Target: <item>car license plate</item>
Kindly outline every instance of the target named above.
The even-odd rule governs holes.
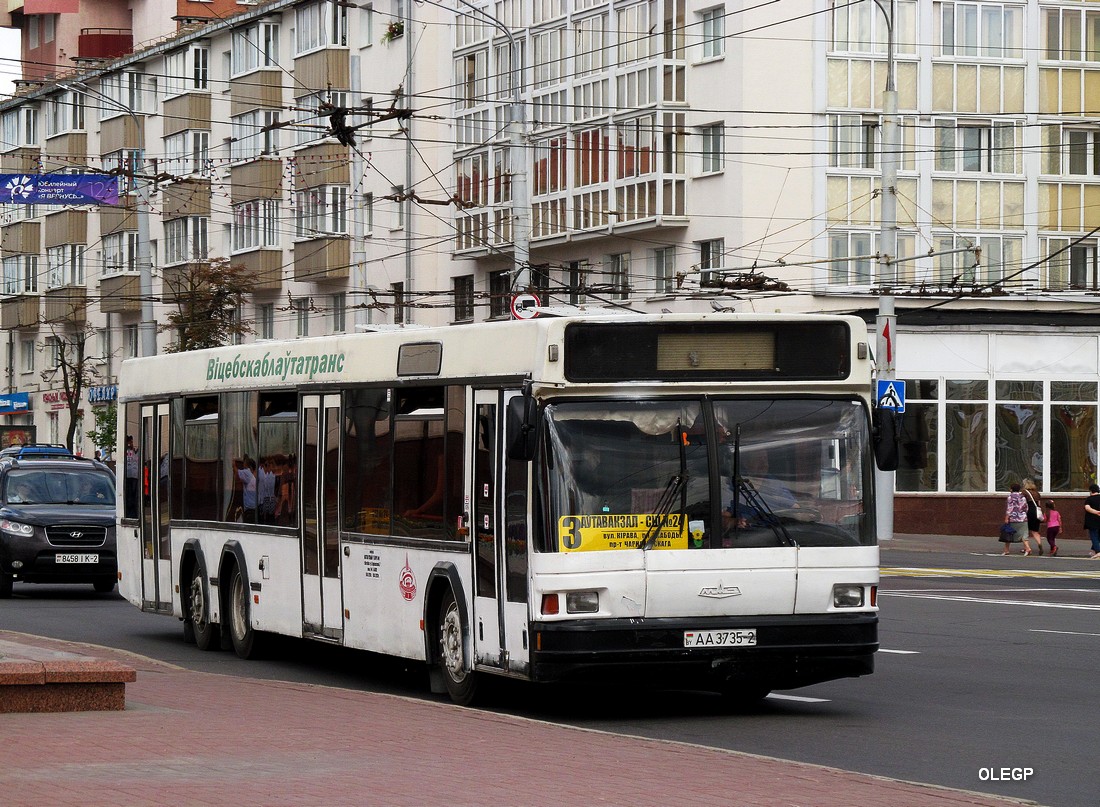
[[[99,560],[98,554],[92,554],[85,553],[81,554],[57,554],[54,561],[59,564],[96,564]]]
[[[756,629],[737,629],[735,630],[716,630],[688,631],[684,633],[684,648],[711,647],[722,647],[755,646],[757,642]]]

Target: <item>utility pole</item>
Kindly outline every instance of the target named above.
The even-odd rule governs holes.
[[[897,117],[898,101],[895,80],[895,0],[873,0],[886,19],[887,33],[887,69],[883,101],[881,145],[880,228],[878,267],[878,285],[879,289],[878,314],[876,321],[877,341],[876,361],[878,380],[893,380],[896,376],[897,334],[892,287],[896,284],[897,220],[896,196],[898,151],[897,146]],[[893,538],[895,472],[878,470],[876,466],[876,518],[879,542]]]

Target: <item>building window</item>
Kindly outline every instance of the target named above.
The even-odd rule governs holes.
[[[103,236],[102,240],[103,248],[103,276],[109,276],[125,272],[136,272],[137,232],[121,232]]]
[[[672,247],[653,249],[651,253],[652,274],[655,279],[655,290],[657,294],[672,294],[675,275],[675,251]]]
[[[63,356],[63,346],[62,341],[59,337],[50,335],[44,338],[46,369],[54,369],[62,366]]]
[[[139,113],[144,111],[145,74],[134,71],[123,71],[103,76],[100,81],[99,91],[106,98],[98,99],[100,121],[128,113],[127,111]]]
[[[853,3],[835,3],[832,13],[832,50],[844,52],[886,54],[888,42],[888,30],[885,16],[872,3],[857,2]],[[915,54],[917,40],[917,0],[896,0],[894,12],[895,46],[897,54]]]
[[[126,358],[133,358],[139,356],[139,336],[137,324],[124,325],[125,355]]]
[[[4,151],[25,146],[38,146],[37,109],[31,106],[23,106],[15,110],[4,112],[0,119],[2,126],[3,142],[0,146]]]
[[[405,306],[405,292],[404,283],[395,283],[390,286],[393,299],[393,324],[402,324],[406,321]]]
[[[346,109],[348,105],[348,93],[342,90],[334,91],[330,90],[296,98],[295,104],[298,109],[298,115],[295,127],[295,144],[301,146],[316,142],[328,136],[330,128],[330,116],[336,108]]]
[[[233,77],[265,67],[277,67],[279,63],[279,25],[275,23],[261,23],[247,27],[235,29],[232,34],[230,66]]]
[[[1042,126],[1042,173],[1051,175],[1062,174],[1093,177],[1100,176],[1100,129],[1081,127],[1060,126],[1054,123]]]
[[[454,322],[468,322],[474,319],[474,278],[472,274],[453,278],[454,310]]]
[[[936,120],[935,125],[935,170],[948,172],[1021,173],[1022,160],[1018,152],[1019,126],[1014,122],[975,123],[950,120]]]
[[[995,283],[1014,279],[1019,282],[1019,270],[1023,263],[1023,237],[990,235],[933,233],[933,242],[935,253],[934,261],[933,280],[941,285]]]
[[[83,131],[85,127],[85,94],[75,91],[66,91],[51,96],[48,102],[47,112],[46,133],[47,137],[71,131]]]
[[[1050,60],[1100,62],[1100,11],[1089,11],[1079,8],[1043,9],[1044,35],[1044,51],[1043,58]]]
[[[209,164],[209,142],[210,132],[206,130],[189,130],[164,138],[164,154],[163,171],[175,178],[195,174],[206,173]]]
[[[829,123],[830,149],[830,166],[842,168],[874,168],[879,130],[879,120],[877,116],[845,115],[830,116]]]
[[[171,264],[194,260],[205,260],[208,253],[208,217],[193,216],[165,221],[164,226],[165,248],[165,263]]]
[[[489,274],[490,306],[490,318],[500,318],[510,316],[512,289],[512,272],[508,270],[500,270]]]
[[[934,55],[959,57],[1006,58],[1020,59],[1023,55],[1023,39],[1024,7],[1020,5],[1004,5],[986,2],[938,2],[933,4],[935,31]]]
[[[724,7],[716,7],[699,13],[702,41],[701,46],[703,59],[711,59],[723,56],[725,51],[725,36],[724,23],[726,13]]]
[[[230,158],[234,161],[249,160],[278,153],[279,110],[257,109],[232,117],[232,139],[230,147]]]
[[[1077,240],[1066,237],[1046,237],[1040,239],[1041,251],[1047,258],[1044,264],[1045,275],[1042,284],[1045,288],[1056,290],[1070,289],[1075,290],[1095,290],[1099,289],[1097,266],[1097,242],[1092,240],[1081,241],[1071,246],[1071,241]]]
[[[38,255],[17,255],[3,258],[4,287],[2,292],[6,295],[15,295],[38,292]]]
[[[296,336],[300,338],[309,336],[309,316],[311,305],[311,299],[307,297],[294,298],[291,303],[291,307],[295,315],[296,329]]]
[[[340,292],[330,295],[331,323],[331,333],[342,333],[346,332],[346,293]]]
[[[165,56],[165,74],[163,78],[163,88],[165,97],[171,97],[194,91],[208,91],[209,75],[209,49],[204,45],[194,45],[188,48],[175,51]]]
[[[275,199],[254,200],[233,206],[233,220],[231,230],[232,250],[235,252],[258,248],[279,246],[279,201]]]
[[[273,303],[257,304],[256,311],[256,316],[258,328],[258,336],[260,339],[269,340],[274,338],[274,309],[275,307]]]
[[[700,260],[699,265],[700,271],[700,285],[705,285],[719,278],[715,270],[723,268],[725,255],[724,239],[713,239],[699,242],[698,243]]]
[[[393,224],[391,229],[403,229],[405,225],[405,210],[404,187],[402,184],[391,188],[391,195],[394,200]]]
[[[119,175],[119,191],[120,195],[136,192],[137,188],[137,181],[136,177],[141,171],[141,152],[137,149],[124,149],[105,154],[101,157],[104,171]]]
[[[605,274],[607,289],[606,295],[608,299],[617,300],[627,299],[630,289],[631,253],[620,253],[607,256],[607,270]]]
[[[349,188],[345,186],[323,186],[316,188],[298,192],[296,196],[296,236],[301,239],[315,238],[330,235],[346,234],[348,230],[347,205]]]
[[[699,128],[701,144],[700,149],[702,174],[721,172],[724,166],[724,127],[721,123],[704,126]]]
[[[32,373],[35,368],[35,344],[33,339],[25,339],[20,341],[20,369],[22,373]]]
[[[67,286],[83,286],[85,282],[85,272],[84,257],[85,249],[83,245],[70,244],[47,248],[47,288],[57,288]]]
[[[295,54],[300,55],[319,48],[331,46],[347,46],[347,3],[331,0],[324,0],[299,6],[295,13]]]
[[[364,235],[369,236],[373,234],[374,224],[374,194],[369,192],[363,194],[363,202],[361,214],[364,220]]]

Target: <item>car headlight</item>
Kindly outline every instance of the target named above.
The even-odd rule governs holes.
[[[18,537],[25,537],[32,536],[34,532],[34,528],[32,525],[14,521],[7,519],[0,519],[0,530],[4,533]]]

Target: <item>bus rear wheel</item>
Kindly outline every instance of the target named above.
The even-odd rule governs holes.
[[[188,601],[185,610],[185,639],[189,633],[193,634],[196,646],[202,651],[220,649],[220,636],[218,626],[210,621],[210,609],[204,584],[206,576],[203,564],[199,562],[193,567],[188,593]]]
[[[465,634],[462,614],[452,592],[448,589],[441,602],[437,631],[439,646],[438,658],[446,689],[453,702],[463,706],[470,705],[475,698],[477,687],[477,674],[467,667]]]
[[[252,629],[250,617],[250,588],[243,574],[238,566],[234,566],[230,579],[230,583],[227,622],[234,651],[242,659],[256,658],[260,653],[261,641],[260,632]]]

